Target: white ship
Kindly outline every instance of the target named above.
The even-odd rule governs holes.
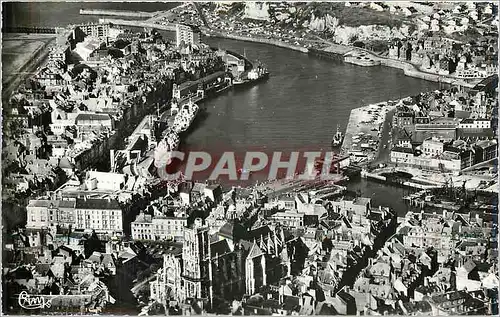
[[[176,133],[180,133],[186,131],[191,125],[195,118],[198,113],[199,109],[198,105],[190,101],[190,102],[182,106],[178,113],[176,115],[172,128]]]

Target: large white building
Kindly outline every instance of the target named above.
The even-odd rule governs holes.
[[[92,53],[100,48],[103,43],[99,38],[91,36],[87,36],[84,41],[76,44],[76,49],[75,47],[74,52],[79,56],[80,56],[83,61],[87,61],[90,57]]]
[[[140,213],[131,225],[132,235],[132,239],[143,240],[182,240],[184,227],[187,226],[187,218],[179,217],[156,217],[154,218],[150,215]]]
[[[46,229],[59,225],[62,227],[67,227],[74,223],[74,214],[76,203],[76,199],[69,200],[30,200],[27,209],[27,223],[26,228],[33,229]]]
[[[88,171],[86,174],[86,178],[84,182],[87,190],[104,190],[117,191],[121,189],[125,186],[126,180],[126,174],[121,174],[108,172]]]
[[[462,120],[459,125],[458,128],[463,129],[487,129],[491,128],[491,120],[487,119],[476,119],[469,118]]]
[[[75,209],[75,229],[94,230],[97,232],[104,233],[123,234],[123,224],[122,211],[118,201],[110,199],[90,199],[84,198],[82,199],[77,199]]]
[[[72,198],[74,199],[56,200],[30,200],[27,209],[27,228],[36,229],[41,229],[54,228],[58,225],[67,228],[70,226],[74,229],[80,229],[88,231],[94,230],[99,233],[117,234],[121,235],[123,231],[122,209],[116,200],[108,199],[102,199]]]
[[[88,23],[86,24],[82,24],[77,26],[80,30],[84,32],[87,36],[90,36],[98,38],[107,38],[110,34],[111,25],[109,24],[93,23]]]
[[[182,24],[177,24],[176,27],[176,43],[178,47],[182,42],[186,45],[198,45],[200,42],[200,31],[198,27],[191,26]]]

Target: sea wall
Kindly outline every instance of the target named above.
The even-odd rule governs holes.
[[[344,61],[344,57],[342,53],[339,52],[322,50],[314,49],[310,48],[309,50],[308,48],[308,53],[311,57],[312,56],[329,59],[341,61]]]
[[[129,11],[115,10],[97,9],[81,9],[80,11],[80,15],[91,15],[112,16],[122,16],[127,17],[146,18],[150,18],[154,16],[156,14],[153,12]]]
[[[230,39],[257,43],[261,43],[280,47],[290,49],[304,53],[308,53],[308,49],[301,46],[291,44],[287,43],[277,40],[259,38],[253,37],[249,37],[231,34],[214,31],[207,32],[205,31],[204,33],[210,36]]]
[[[98,23],[105,24],[110,23],[115,25],[135,27],[152,28],[159,30],[171,31],[175,31],[176,27],[174,23],[163,24],[151,23],[143,21],[132,20],[114,19],[104,18],[100,18]]]

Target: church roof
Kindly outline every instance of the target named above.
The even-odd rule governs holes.
[[[238,240],[246,238],[247,234],[247,232],[246,228],[242,226],[239,222],[235,221],[228,221],[220,228],[219,233],[219,235],[223,237],[238,241]]]
[[[249,232],[249,237],[250,239],[255,238],[259,238],[263,236],[266,236],[272,232],[272,231],[269,226],[265,225],[267,226],[262,226],[258,228],[254,229]]]
[[[231,252],[231,250],[227,241],[226,239],[211,243],[210,247],[211,251],[211,256],[212,258]]]
[[[263,255],[263,253],[262,251],[256,243],[254,242],[247,257],[248,258],[254,258]]]

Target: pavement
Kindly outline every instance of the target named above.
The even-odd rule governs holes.
[[[396,109],[391,109],[386,115],[384,120],[384,124],[382,130],[382,134],[380,138],[378,153],[377,157],[373,163],[375,164],[386,163],[390,161],[390,153],[393,146],[393,141],[394,135],[391,134],[393,117]]]

